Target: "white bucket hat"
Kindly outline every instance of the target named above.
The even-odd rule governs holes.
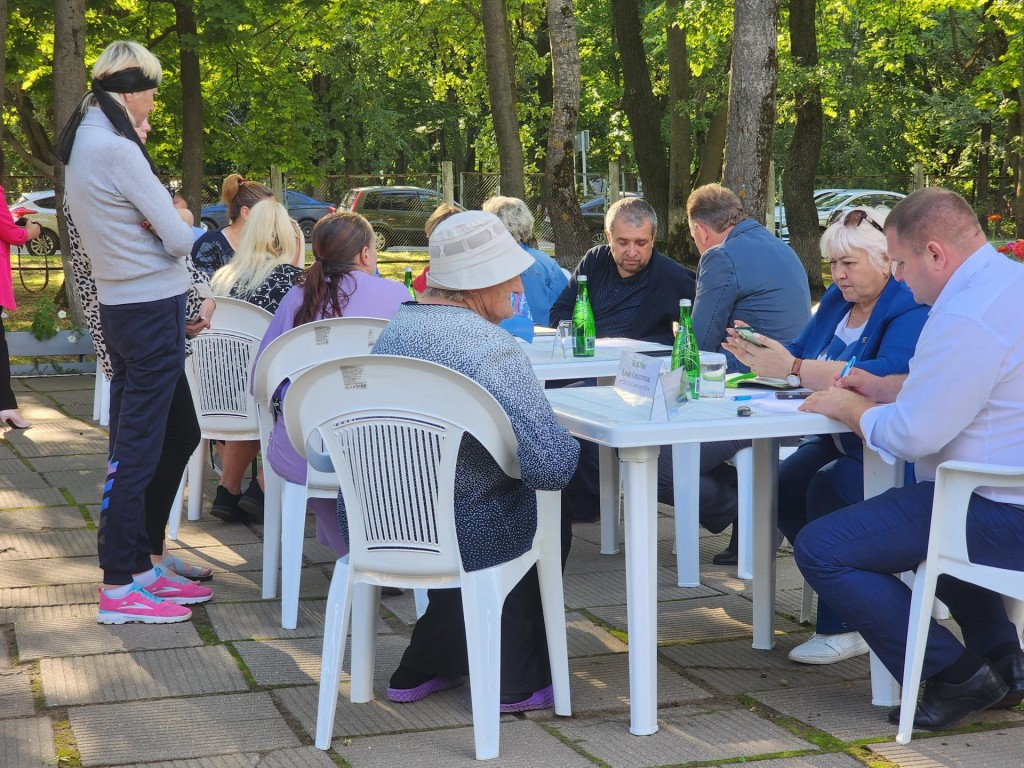
[[[519,245],[495,215],[481,211],[465,211],[451,216],[437,225],[429,239],[430,268],[426,275],[427,286],[451,290],[465,290],[485,288],[496,285],[517,276],[534,263],[534,258]]]

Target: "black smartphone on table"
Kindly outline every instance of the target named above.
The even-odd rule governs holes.
[[[780,399],[788,400],[795,399],[805,399],[814,391],[809,389],[803,388],[805,389],[798,389],[775,392],[775,398]]]

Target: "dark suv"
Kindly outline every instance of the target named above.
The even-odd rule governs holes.
[[[424,226],[429,216],[443,200],[442,196],[434,190],[408,186],[375,186],[348,189],[338,208],[359,213],[368,219],[375,231],[377,251],[383,251],[390,246],[427,246],[427,241]]]
[[[334,212],[335,208],[329,204],[293,190],[288,190],[286,194],[288,214],[298,222],[306,241],[311,242],[313,227],[320,218]],[[203,206],[201,210],[201,221],[209,230],[222,228],[228,224],[227,209],[223,202]]]

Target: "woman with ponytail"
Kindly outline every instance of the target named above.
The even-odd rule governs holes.
[[[410,297],[405,285],[376,276],[377,256],[373,228],[364,217],[356,213],[345,211],[324,216],[314,227],[312,238],[314,261],[281,302],[261,344],[260,352],[275,339],[292,328],[320,319],[345,316],[390,319]],[[290,444],[282,421],[278,420],[271,435],[266,459],[278,474],[290,483],[305,484],[306,461],[295,453]],[[337,522],[336,502],[325,499],[312,499],[310,505],[317,517],[317,540],[333,549],[341,556],[348,551]],[[287,387],[285,383],[277,394],[283,398]]]
[[[241,174],[232,173],[223,180],[221,199],[227,210],[228,225],[218,230],[209,231],[197,239],[192,249],[192,259],[198,269],[210,279],[216,271],[229,263],[240,244],[244,227],[251,209],[261,201],[274,198],[272,191],[264,184],[245,179]]]
[[[187,294],[191,280],[185,263],[193,242],[192,231],[175,208],[137,132],[153,108],[155,94],[163,75],[159,60],[143,46],[130,41],[115,41],[104,50],[92,69],[92,86],[56,142],[58,158],[66,165],[66,204],[75,222],[95,280],[103,337],[112,367],[108,466],[100,512],[98,550],[103,577],[97,621],[108,624],[181,622],[192,616],[186,605],[209,601],[212,591],[152,562],[145,512],[147,503],[158,497],[168,510],[182,473],[161,468],[164,439],[169,419],[191,420],[198,443],[198,427],[184,370]]]

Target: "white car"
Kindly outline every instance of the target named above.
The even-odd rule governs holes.
[[[902,193],[883,190],[859,189],[847,189],[838,191],[831,195],[815,200],[820,226],[823,230],[827,227],[829,218],[835,211],[865,206],[871,207],[887,212],[906,196]]]
[[[9,206],[15,221],[23,217],[38,224],[42,230],[40,236],[28,242],[25,246],[31,254],[39,256],[46,256],[55,253],[59,247],[58,227],[55,206],[55,194],[53,190],[37,192],[29,192],[25,193]]]
[[[788,228],[786,224],[786,218],[784,205],[780,202],[775,206],[775,229],[777,236],[784,240],[788,240]],[[817,208],[819,200],[836,193],[846,191],[838,188],[814,189],[813,196],[813,200]]]

